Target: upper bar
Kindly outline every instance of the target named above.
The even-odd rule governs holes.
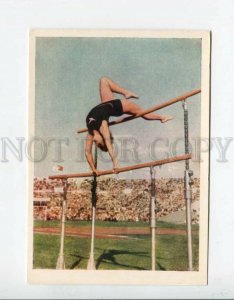
[[[125,172],[129,171],[148,167],[153,166],[157,166],[161,165],[175,162],[183,160],[191,159],[193,155],[189,154],[184,154],[186,155],[183,155],[172,157],[166,159],[149,162],[130,166],[126,167],[117,168],[116,171],[119,173]],[[49,179],[61,179],[76,178],[89,177],[93,177],[95,173],[91,172],[85,172],[87,173],[83,173],[65,174],[49,176]],[[100,171],[99,173],[100,175],[104,175],[115,174],[114,170],[110,170]]]
[[[163,108],[171,105],[177,102],[182,101],[201,92],[201,89],[196,89],[198,90],[193,90],[189,92],[175,98],[173,98],[167,101],[160,104],[158,104],[154,106],[149,109],[145,110],[140,114],[133,116],[129,116],[117,119],[117,120],[110,122],[109,121],[109,126],[115,125],[128,121],[135,119],[147,114]],[[83,133],[88,131],[87,128],[82,129],[77,131],[79,133]]]

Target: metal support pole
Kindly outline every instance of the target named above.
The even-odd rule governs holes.
[[[88,270],[96,270],[95,264],[94,253],[94,249],[95,231],[95,227],[96,209],[96,195],[97,181],[97,177],[95,174],[93,178],[92,189],[92,221],[91,240],[91,246],[89,259],[87,267]],[[97,167],[97,148],[95,145],[95,155],[94,162],[96,169]]]
[[[151,233],[151,250],[152,268],[151,266],[152,271],[155,271],[156,261],[156,253],[155,249],[156,241],[156,226],[155,207],[155,203],[156,199],[155,194],[155,170],[153,166],[150,167],[151,183],[151,219],[150,223]]]
[[[192,193],[192,189],[191,189],[193,170],[192,172],[189,168],[189,159],[185,160],[184,182],[184,192],[186,203],[186,215],[187,233],[187,237],[188,259],[188,269],[189,271],[193,271],[193,261],[192,240],[192,222],[191,211]],[[185,154],[189,154],[189,148],[188,117],[188,109],[186,99],[183,101],[184,117],[184,127],[185,149]]]
[[[67,179],[64,179],[63,182],[64,184],[63,189],[63,193],[62,210],[61,227],[61,232],[60,247],[60,251],[59,256],[57,262],[56,269],[65,269],[64,249],[64,242],[65,230],[66,214],[66,210],[67,194],[68,184]]]

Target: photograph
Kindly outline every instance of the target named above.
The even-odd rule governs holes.
[[[206,30],[128,30],[30,29],[29,38],[28,179],[28,228],[27,279],[29,283],[48,284],[105,284],[206,285],[208,259],[209,179],[210,69],[210,32]]]

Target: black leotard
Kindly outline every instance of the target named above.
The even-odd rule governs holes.
[[[117,99],[116,100],[112,100],[105,102],[102,103],[94,107],[88,114],[86,120],[87,127],[89,132],[92,133],[93,130],[99,130],[103,120],[105,120],[109,121],[109,117],[112,116],[120,116],[123,114],[123,110],[121,100]]]

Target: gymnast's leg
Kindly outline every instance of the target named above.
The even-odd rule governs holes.
[[[141,107],[134,103],[130,101],[125,100],[121,100],[122,105],[124,113],[132,115],[136,115],[140,114],[144,111]],[[141,117],[147,120],[158,120],[164,123],[174,118],[168,115],[161,115],[153,113],[150,113],[143,116]]]
[[[131,98],[138,98],[138,96],[134,93],[124,89],[110,79],[106,77],[101,77],[99,84],[99,87],[101,102],[104,102],[109,101],[115,99],[115,98],[113,93],[117,93],[123,95],[126,99]]]

